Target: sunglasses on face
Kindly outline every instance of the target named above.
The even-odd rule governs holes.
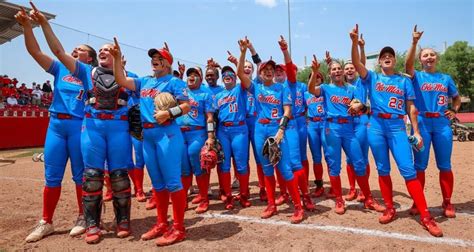
[[[235,78],[235,74],[233,72],[227,71],[228,72],[224,72],[222,75],[223,78],[227,77],[234,78]]]

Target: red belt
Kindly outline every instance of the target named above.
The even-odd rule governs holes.
[[[240,126],[245,125],[245,121],[241,121],[237,122],[222,122],[221,125],[227,127],[236,126]]]
[[[302,112],[297,114],[296,113],[295,118],[301,117],[306,115],[306,113],[304,112]]]
[[[184,132],[196,130],[201,130],[205,128],[202,126],[184,126],[179,129],[183,132]]]
[[[430,118],[437,118],[441,117],[441,114],[437,112],[419,112],[419,115],[423,117]]]
[[[376,113],[370,113],[372,114],[376,114],[377,117],[384,119],[403,119],[404,117],[404,115],[388,113],[382,113],[378,112]]]
[[[128,120],[128,116],[124,115],[117,116],[113,114],[101,113],[100,113],[93,115],[89,113],[87,113],[84,115],[88,118],[94,118],[102,120],[114,120],[114,119],[118,120],[122,120],[126,121]]]
[[[350,122],[350,120],[346,118],[336,118],[338,119],[332,118],[328,118],[327,121],[329,122],[333,122],[341,124],[345,124]]]
[[[323,118],[321,117],[310,117],[309,120],[315,122],[323,121]]]
[[[278,123],[280,123],[281,119],[278,119],[272,120],[265,118],[261,118],[263,119],[259,119],[258,122],[262,124]]]
[[[69,114],[57,113],[56,116],[56,118],[61,119],[72,119],[73,117],[73,116]]]
[[[168,120],[161,124],[155,123],[144,123],[142,124],[143,128],[147,129],[151,128],[155,128],[161,126],[166,126],[171,124],[171,121]]]

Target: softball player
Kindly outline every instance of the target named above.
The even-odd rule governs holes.
[[[396,61],[395,52],[391,47],[384,47],[380,52],[378,61],[381,66],[382,73],[378,74],[367,70],[360,60],[357,44],[358,40],[358,25],[349,33],[352,41],[352,61],[362,79],[362,83],[368,87],[372,113],[370,120],[370,127],[368,131],[368,140],[376,162],[379,175],[380,189],[387,209],[379,219],[379,223],[386,224],[395,219],[396,213],[393,206],[392,191],[392,183],[390,175],[390,164],[388,152],[390,150],[405,181],[409,193],[413,199],[421,215],[421,224],[434,236],[443,236],[442,231],[431,216],[428,210],[425,198],[421,184],[417,178],[412,158],[411,148],[407,138],[405,126],[403,119],[404,115],[408,113],[414,132],[414,136],[419,140],[419,147],[423,144],[418,128],[416,109],[414,103],[415,95],[412,84],[408,78],[394,73]]]
[[[266,139],[274,136],[281,149],[282,157],[277,166],[285,180],[296,210],[291,218],[291,223],[298,223],[302,221],[304,217],[304,212],[301,205],[301,201],[297,186],[297,182],[291,169],[289,147],[287,137],[285,134],[285,128],[295,128],[297,124],[290,120],[292,103],[290,90],[284,87],[282,83],[274,83],[273,81],[276,63],[271,60],[260,64],[259,73],[262,83],[261,85],[251,81],[245,73],[243,69],[246,51],[248,47],[248,41],[246,38],[239,41],[241,53],[238,66],[238,76],[242,82],[242,86],[250,91],[256,98],[256,106],[258,117],[255,129],[255,139],[256,151],[263,166],[265,177],[265,185],[267,193],[268,205],[260,217],[265,218],[269,218],[277,213],[275,201],[275,187],[274,168],[262,154],[263,145]]]
[[[244,207],[248,207],[252,205],[248,200],[250,195],[248,189],[249,182],[248,159],[248,148],[249,146],[248,129],[246,125],[246,90],[240,84],[236,84],[237,77],[234,70],[228,66],[224,66],[221,71],[223,82],[225,86],[224,90],[216,94],[214,101],[218,116],[218,121],[219,125],[217,129],[217,137],[223,148],[225,157],[223,162],[218,168],[220,172],[219,183],[225,194],[225,209],[233,209],[233,197],[231,193],[231,177],[230,173],[231,163],[231,157],[233,157],[238,174],[240,193],[240,204]]]
[[[313,160],[313,172],[314,172],[316,188],[312,195],[312,196],[316,197],[320,197],[324,193],[323,180],[322,152],[321,150],[324,145],[322,135],[325,122],[324,97],[322,96],[317,97],[305,90],[304,97],[304,102],[307,108],[308,124],[307,123],[308,140]],[[317,82],[322,83],[324,78],[322,74],[319,71],[317,74]]]
[[[115,44],[111,52],[114,57],[114,72],[117,83],[126,88],[140,93],[140,106],[144,132],[143,130],[144,139],[143,143],[145,163],[152,182],[157,208],[157,223],[149,231],[142,235],[143,241],[159,237],[156,241],[157,245],[162,246],[169,245],[185,239],[184,215],[186,204],[186,195],[181,180],[182,154],[184,150],[184,140],[180,130],[174,119],[190,111],[185,83],[178,78],[174,77],[170,74],[173,58],[167,47],[160,49],[151,49],[147,52],[151,59],[151,65],[155,75],[143,77],[137,79],[126,77],[121,69],[120,59],[121,54],[118,42],[115,38]],[[155,109],[154,100],[155,96],[162,92],[169,92],[181,103],[167,111]],[[168,212],[169,197],[171,197],[173,212],[173,226],[168,230],[167,212]]]
[[[186,71],[187,79],[189,101],[191,108],[189,113],[178,118],[176,122],[179,125],[185,141],[185,151],[183,152],[182,171],[181,173],[183,185],[186,192],[191,185],[192,175],[195,175],[199,190],[199,194],[192,201],[193,204],[199,204],[195,211],[199,213],[207,212],[209,204],[208,193],[210,174],[201,169],[200,160],[200,151],[204,144],[211,146],[214,144],[214,123],[213,114],[215,111],[213,104],[212,93],[209,89],[201,85],[202,79],[200,72],[197,68],[190,68]]]
[[[54,232],[52,220],[61,192],[61,185],[68,159],[70,159],[73,178],[75,184],[78,209],[78,217],[75,224],[70,233],[71,237],[85,233],[85,223],[82,205],[82,175],[84,168],[80,146],[80,136],[82,120],[84,116],[84,89],[82,81],[72,76],[64,65],[48,56],[42,52],[35,38],[27,12],[23,9],[15,15],[16,20],[23,27],[25,39],[25,46],[30,54],[43,69],[54,76],[54,85],[53,102],[48,110],[51,114],[44,147],[45,165],[45,185],[43,191],[43,215],[42,219],[32,233],[26,239],[27,243],[37,241]],[[72,57],[86,63],[96,63],[96,51],[88,45],[80,45],[71,52]],[[44,22],[44,16],[38,13],[39,21]]]
[[[452,132],[449,121],[454,118],[460,107],[461,101],[455,84],[451,76],[437,72],[436,65],[438,62],[438,55],[433,49],[429,48],[421,49],[419,56],[423,71],[416,71],[414,67],[416,50],[417,44],[423,33],[417,31],[415,26],[413,33],[413,37],[412,44],[407,56],[406,66],[406,71],[412,78],[416,98],[415,105],[419,111],[418,118],[418,123],[420,131],[425,147],[422,151],[414,151],[415,168],[417,172],[417,176],[423,189],[425,182],[425,173],[428,163],[431,144],[433,145],[437,166],[439,170],[439,179],[443,200],[442,204],[444,215],[449,218],[455,218],[455,210],[451,202],[454,181],[451,166],[452,140]],[[410,212],[414,214],[418,212],[414,203]],[[452,98],[452,109],[448,109],[448,104],[449,98]]]
[[[319,65],[315,56],[312,65],[312,74],[309,83],[308,91],[317,97],[324,96],[324,109],[327,115],[324,127],[324,132],[323,136],[326,144],[326,158],[329,168],[331,186],[336,197],[335,213],[340,214],[345,214],[345,204],[342,195],[342,191],[340,178],[341,162],[341,147],[354,163],[357,181],[363,192],[366,197],[363,207],[379,211],[385,210],[372,198],[359,143],[354,136],[354,131],[353,118],[349,113],[353,114],[355,108],[353,103],[356,98],[355,91],[355,87],[344,82],[343,70],[340,64],[336,62],[332,62],[329,66],[329,71],[331,79],[331,84],[322,84],[316,82],[316,77],[319,70]]]

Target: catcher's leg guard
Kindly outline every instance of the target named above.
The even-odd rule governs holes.
[[[91,243],[96,243],[100,240],[101,232],[100,228],[100,224],[102,205],[102,190],[104,183],[104,171],[97,169],[85,169],[83,177],[83,183],[82,187],[83,193],[82,199],[84,211],[84,216],[86,220],[87,229],[86,234],[86,242]]]
[[[118,169],[120,170],[115,170],[110,173],[111,185],[113,192],[113,203],[116,221],[117,223],[117,236],[121,238],[127,237],[130,233],[130,220],[131,198],[131,190],[129,177],[126,169]]]
[[[51,224],[55,209],[59,200],[61,192],[61,187],[51,187],[45,186],[43,192],[43,220]]]

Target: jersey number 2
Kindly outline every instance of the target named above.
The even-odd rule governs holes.
[[[401,110],[403,106],[404,101],[402,99],[398,99],[394,97],[390,97],[389,104],[388,104],[390,108],[393,108]]]

